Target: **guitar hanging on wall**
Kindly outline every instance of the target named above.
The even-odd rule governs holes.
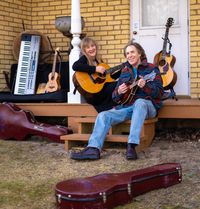
[[[53,66],[52,67],[52,71],[48,76],[48,81],[45,88],[45,93],[58,91],[59,90],[61,89],[60,80],[60,75],[56,72],[55,68],[56,70],[56,63],[59,50],[59,48],[56,48],[54,56]]]
[[[169,28],[173,25],[174,21],[174,19],[170,17],[171,18],[168,18],[166,25],[165,37],[164,38],[163,47],[162,51],[161,51],[155,55],[154,60],[154,64],[157,65],[161,73],[161,75],[163,82],[163,88],[167,90],[173,88],[173,87],[176,83],[177,79],[177,75],[173,68],[176,61],[176,58],[172,55],[170,53],[171,48],[171,44],[169,41],[168,35],[169,33]],[[167,52],[167,46],[168,42],[170,46],[169,48],[170,48],[169,52]]]

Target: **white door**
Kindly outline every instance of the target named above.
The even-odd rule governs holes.
[[[189,62],[188,21],[188,4],[187,0],[131,0],[131,38],[135,39],[135,41],[141,44],[145,50],[149,62],[153,62],[154,56],[163,49],[164,38],[166,33],[166,24],[169,17],[173,17],[174,21],[173,25],[169,29],[168,37],[172,45],[171,50],[171,55],[175,56],[176,60],[175,64],[173,68],[177,75],[177,81],[174,87],[174,89],[177,95],[189,95]],[[169,44],[167,44],[167,49],[169,48]]]

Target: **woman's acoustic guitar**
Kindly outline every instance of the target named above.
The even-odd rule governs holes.
[[[169,90],[167,89],[173,88],[173,87],[176,83],[177,79],[177,75],[175,71],[173,69],[176,59],[174,56],[167,52],[167,44],[169,41],[168,36],[169,32],[169,28],[171,27],[174,22],[173,18],[169,17],[166,24],[166,28],[164,40],[163,47],[162,51],[161,51],[155,55],[154,60],[154,64],[157,65],[161,73],[161,76],[163,81],[163,85],[164,89]]]
[[[100,92],[103,88],[105,83],[110,82],[114,82],[115,80],[110,76],[112,73],[120,71],[124,66],[123,64],[110,68],[107,64],[103,63],[102,63],[98,65],[101,66],[102,66],[106,69],[105,74],[96,73],[90,74],[89,73],[76,71],[73,76],[73,82],[75,87],[79,92],[79,93],[83,95],[86,94],[94,94]]]

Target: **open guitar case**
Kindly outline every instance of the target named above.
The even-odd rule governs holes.
[[[10,91],[4,92],[0,92],[0,102],[27,103],[49,102],[67,102],[68,100],[67,95],[69,91],[69,62],[59,62],[57,63],[56,64],[56,70],[60,75],[61,81],[60,79],[61,89],[59,90],[54,92],[38,94],[18,95],[13,94],[14,90],[16,76],[17,70],[17,64],[12,64],[11,69],[9,81],[9,85]],[[44,63],[46,64],[39,64],[38,66],[36,78],[36,84],[35,89],[37,90],[39,84],[42,83],[47,83],[49,73],[51,73],[52,69],[52,64]]]

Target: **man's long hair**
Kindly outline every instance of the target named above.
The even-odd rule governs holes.
[[[142,62],[144,59],[147,59],[145,52],[143,48],[139,43],[135,42],[132,41],[134,40],[130,40],[126,45],[124,48],[124,55],[126,58],[126,50],[128,46],[134,46],[136,48],[138,52],[141,56],[140,58]]]

